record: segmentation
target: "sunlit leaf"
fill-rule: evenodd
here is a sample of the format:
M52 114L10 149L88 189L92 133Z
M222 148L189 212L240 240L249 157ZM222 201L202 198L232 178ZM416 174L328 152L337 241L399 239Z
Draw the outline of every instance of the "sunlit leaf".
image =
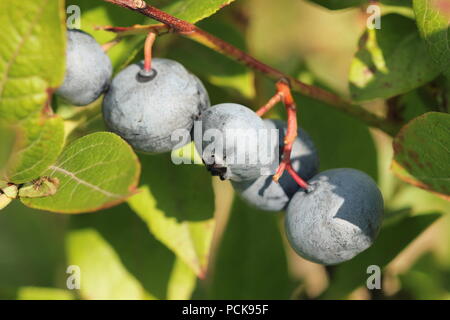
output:
M403 128L394 140L394 159L392 168L395 174L407 182L418 187L437 193L443 197L450 200L450 151L449 147L450 143L450 115L445 113L430 112L423 115L413 120Z
M382 29L370 29L362 36L360 47L353 60L349 78L351 95L355 101L364 101L379 98L389 98L410 91L423 85L437 77L439 73L439 69L428 56L426 48L421 40L414 21L408 18L393 13L382 18Z
M214 196L212 190L211 177L202 166L194 165L174 165L169 155L154 155L141 157L143 165L142 185L138 194L129 199L130 206L147 224L150 230L155 237L170 249L200 277L204 276L207 266L211 242L215 223L213 218L214 208Z
M69 264L80 266L81 278L81 287L79 293L83 299L189 299L195 286L196 275L150 234L145 224L124 204L95 215L80 215L71 217L70 230L67 243L67 249Z
M448 0L413 0L415 14L420 32L426 43L429 52L433 60L448 77L450 77L450 67L449 63L450 59L450 8Z
M240 199L236 198L230 218L218 252L214 268L210 292L211 299L288 299L291 285L287 272L287 262L279 227L278 222L278 217L272 214L253 209L244 204Z
M35 178L52 163L56 160L63 146L64 134L62 120L57 117L52 117L42 111L49 99L51 91L59 86L64 76L65 44L65 28L62 23L64 15L63 7L65 2L61 0L38 0L33 2L13 1L1 1L0 6L0 21L2 21L2 30L0 37L0 121L15 128L16 136L13 153L10 158L5 174L8 181L18 183L27 182Z
M20 122L20 125L15 125L16 138L13 147L13 151L10 157L6 168L5 179L18 184L28 182L40 176L48 167L54 163L62 151L64 144L64 125L63 121L60 117L56 116L48 118L39 116L33 116Z
M68 290L54 288L34 287L22 287L18 289L17 296L17 300L74 300L75 298L74 294Z
M2 21L2 31L0 35L0 118L11 122L26 119L33 113L40 112L48 98L48 90L59 86L63 81L65 70L64 66L65 56L65 28L63 24L64 10L64 0L37 0L32 2L26 1L0 1L0 21Z
M118 204L126 200L136 189L140 172L140 165L137 157L130 146L118 136L112 133L100 132L83 137L70 144L63 152L56 163L49 167L42 175L54 179L58 179L60 185L55 195L49 197L32 199L25 198L21 200L29 207L60 213L76 213L96 211Z

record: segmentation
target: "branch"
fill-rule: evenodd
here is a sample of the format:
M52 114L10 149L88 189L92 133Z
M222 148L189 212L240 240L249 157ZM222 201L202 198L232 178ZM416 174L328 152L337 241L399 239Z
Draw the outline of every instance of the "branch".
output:
M276 81L284 79L288 82L292 90L306 96L325 103L362 121L368 125L380 129L389 135L393 136L399 131L399 125L391 122L370 112L362 107L354 104L324 89L306 84L293 77L289 76L278 70L261 62L250 55L228 43L214 36L190 23L172 16L154 7L147 4L142 0L102 0L110 3L135 11L160 22L167 26L169 31L173 31L188 37L245 65L252 69L260 72L264 74L268 77ZM131 33L139 31L139 29L131 30L131 28L122 28L122 32L126 32ZM142 27L140 31L148 32L152 26ZM109 28L110 31L121 32L120 28ZM161 24L155 28L162 29Z
M118 34L118 37L121 38L127 36L142 34L148 34L149 32L153 32L159 35L166 33L171 31L170 27L164 24L156 24L152 25L136 25L129 27L104 26L99 26L94 29L98 30L102 30L112 32Z
M262 116L272 109L275 105L283 100L283 94L279 91L277 89L277 93L263 106L258 110L256 112L257 115L261 117Z

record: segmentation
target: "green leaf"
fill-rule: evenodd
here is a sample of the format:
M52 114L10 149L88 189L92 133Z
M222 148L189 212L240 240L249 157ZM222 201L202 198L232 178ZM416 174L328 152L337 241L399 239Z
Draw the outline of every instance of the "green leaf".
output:
M167 300L189 300L196 286L196 276L188 265L186 265L181 259L176 259L171 273L170 278L167 289Z
M83 298L92 300L105 299L143 299L145 296L145 290L138 281L123 265L118 255L106 240L94 229L84 229L70 232L67 238L67 250L69 254L68 260L71 265L75 265L79 267L81 272L80 279L80 293Z
M70 226L71 231L67 238L67 249L69 264L80 266L81 280L80 296L85 299L186 299L190 298L196 278L193 272L182 263L166 248L149 233L145 223L134 214L127 205L124 204L95 215L80 215L71 217Z
M8 161L12 154L14 142L16 138L15 132L6 126L0 123L0 178L5 179L5 173L4 171Z
M418 216L409 217L383 227L378 238L373 246L353 259L335 267L331 281L331 285L322 297L326 299L342 299L346 297L359 286L363 286L370 275L367 272L367 268L372 265L378 266L382 269L391 261L407 246L442 215L435 213L431 213Z
M450 134L450 114L434 112L429 112L409 122L400 132L394 140L394 157L392 168L395 174L405 181L420 188L434 192L446 199L450 200Z
M77 110L77 112L65 118L66 132L67 136L66 139L67 143L71 143L77 139L89 134L96 133L94 132L109 131L103 119L103 115L101 109L102 105L100 103L92 106L81 108L75 108L82 110Z
M1 1L0 6L0 19L2 23L2 31L0 35L0 78L0 118L3 123L14 125L17 129L17 136L14 154L9 164L6 175L9 181L17 183L27 182L35 178L52 163L56 160L62 148L64 131L62 120L57 117L48 118L41 114L45 104L49 98L49 93L63 81L64 75L65 44L64 11L64 0L39 0L28 3L17 1Z
M203 277L206 271L213 232L215 223L213 218L214 208L214 195L212 189L211 177L202 166L194 165L173 165L170 155L162 154L163 155L142 156L141 160L143 165L142 186L138 194L129 199L130 206L147 224L150 230L155 237L170 249L196 273L199 277Z
M2 210L4 209L11 204L12 200L12 199L5 194L1 193L0 194L0 210Z
M212 15L222 8L228 5L235 0L176 0L167 5L159 8L160 9L180 19L193 23L197 22Z
M288 276L287 261L278 223L278 216L250 208L236 197L232 212L224 235L218 251L213 272L213 277L210 290L210 299L255 299L259 300L272 299L288 299L292 285Z
M0 38L0 113L2 120L13 121L27 119L31 113L40 112L48 98L48 90L59 86L64 77L65 44L64 9L64 0L37 0L35 1L1 1L0 6L0 21L2 21L2 30Z
M354 100L359 102L381 98L385 99L405 93L421 86L437 77L440 71L429 57L425 46L421 40L413 20L396 14L390 14L382 18L382 29L370 29L362 36L360 47L353 60L349 78L351 95Z
M42 174L53 179L58 179L60 183L57 193L51 197L32 199L21 199L24 204L33 208L61 213L78 213L96 211L121 203L135 191L138 182L140 171L140 165L137 157L130 146L118 136L111 133L102 132L89 135L77 140L68 146L62 153L57 162Z
M450 10L448 0L414 0L413 3L418 27L422 37L425 41L429 52L433 60L448 77L450 77L450 68L449 64L450 58Z
M62 151L64 144L64 122L59 116L55 116L48 118L40 116L28 118L15 125L17 136L12 154L6 170L6 180L18 184L28 182L40 176L50 165L54 163Z
M2 187L0 191L9 198L12 199L16 199L18 194L18 189L17 185L12 185L8 186L3 188Z
M54 288L32 287L20 287L17 293L17 300L75 300L74 294L70 291L61 289Z

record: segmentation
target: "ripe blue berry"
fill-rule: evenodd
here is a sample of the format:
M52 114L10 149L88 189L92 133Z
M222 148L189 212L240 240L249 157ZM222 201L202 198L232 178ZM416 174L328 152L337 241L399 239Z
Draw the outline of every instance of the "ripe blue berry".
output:
M240 181L251 180L261 176L261 172L266 167L270 165L270 163L265 164L261 159L258 147L262 144L267 142L267 138L263 142L260 133L267 130L262 119L254 112L248 108L238 104L227 103L214 106L210 108L203 113L201 119L203 137L194 137L196 147L204 162L208 170L214 175L218 176L223 180L228 179L236 181Z
M244 200L251 205L262 210L271 211L279 211L285 209L290 199L300 188L296 181L285 171L277 183L273 181L273 175L262 176L254 180L238 182L232 182L233 187ZM307 180L317 174L319 167L319 158L316 149L312 140L308 134L303 129L299 129L297 137L293 145L291 156L292 166L302 179ZM279 159L275 163L274 170L277 166L282 156L282 150L284 146L284 140L287 130L287 123L283 121L270 119L265 119L265 124L268 129L276 129L279 133Z
M382 195L376 184L366 173L353 169L335 169L323 172L309 181L311 188L308 192L298 191L293 197L288 205L285 224L288 240L295 251L301 256L314 262L326 265L334 265L351 259L372 245L381 226L383 214L383 200Z
M130 143L135 150L150 153L158 153L170 151L179 141L172 141L172 134L177 130L182 129L190 133L193 123L210 104L208 94L203 85L198 78L191 74L178 62L166 59L154 58L152 62L152 70L147 73L143 72L143 63L130 65L118 74L113 80L104 100L103 107L103 113L105 121L109 128Z
M90 104L100 97L108 88L112 74L112 66L110 60L101 47L91 35L79 30L67 30L68 38L66 54L66 72L64 82L56 91L57 94L73 105L82 106Z

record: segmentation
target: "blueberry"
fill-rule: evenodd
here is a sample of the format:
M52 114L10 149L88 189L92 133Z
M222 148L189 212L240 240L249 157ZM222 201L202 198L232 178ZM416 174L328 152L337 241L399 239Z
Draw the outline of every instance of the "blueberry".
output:
M68 38L66 54L66 72L64 81L61 87L57 89L56 93L70 103L74 105L81 106L87 105L99 98L101 94L105 92L109 85L112 74L112 67L110 59L104 52L102 48L91 35L79 30L68 30Z
M379 231L382 221L384 207L382 195L376 184L369 176L362 172L354 169L335 169L326 171L314 177L309 183L312 189L307 192L299 190L293 197L288 205L285 223L288 240L295 251L301 256L314 262L326 265L334 265L351 259L372 245Z
M166 59L154 58L152 62L152 70L146 74L143 70L143 62L130 65L119 73L113 80L104 100L103 107L103 113L105 121L109 128L130 143L135 150L150 153L158 153L170 151L178 142L171 139L175 130L181 129L186 130L188 137L194 122L210 104L208 94L200 80L189 72L178 62Z
M228 179L239 181L251 180L260 176L265 166L269 166L271 162L265 163L260 158L259 148L263 143L267 143L267 136L265 141L263 141L260 133L264 130L267 134L267 129L262 119L254 112L248 108L238 104L227 103L214 106L205 111L201 117L202 137L194 137L195 145L207 168L214 175L218 176L223 180ZM270 155L273 156L274 150L270 150Z
M274 182L272 175L266 176L262 176L254 180L238 182L232 182L233 187L244 200L251 205L259 209L269 211L279 211L285 209L290 199L300 188L296 181L290 176L288 172L284 172L278 183ZM312 140L308 134L303 129L299 129L297 137L293 145L293 149L291 155L291 161L294 169L303 180L308 180L317 174L319 166L319 158L316 149ZM284 144L284 140L287 130L287 123L283 121L270 119L265 119L265 125L270 129L277 129L279 133L279 159L274 163L276 168L281 160Z

